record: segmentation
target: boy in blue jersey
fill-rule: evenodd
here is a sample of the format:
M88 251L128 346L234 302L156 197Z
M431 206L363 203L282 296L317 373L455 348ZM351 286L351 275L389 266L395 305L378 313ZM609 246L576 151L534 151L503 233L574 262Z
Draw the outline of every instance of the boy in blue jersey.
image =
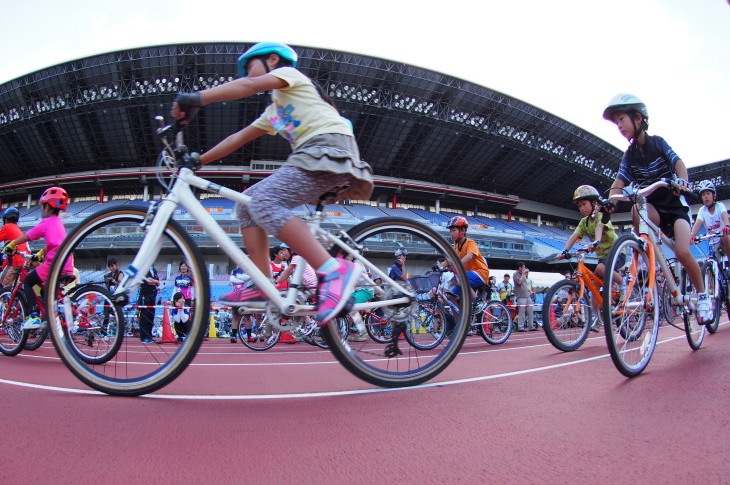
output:
M630 143L620 163L618 174L611 187L610 195L621 194L624 187L632 183L640 185L650 184L662 178L674 179L679 185L682 191L689 191L688 172L686 165L662 137L648 135L648 111L645 104L638 98L630 94L618 94L612 98L603 114L603 118L616 124L620 132ZM650 219L675 241L675 254L685 269L698 294L698 320L702 322L712 319L709 297L706 293L699 265L690 251L690 216L689 207L682 196L667 188L659 188L646 199ZM638 227L638 215L634 212L634 227Z

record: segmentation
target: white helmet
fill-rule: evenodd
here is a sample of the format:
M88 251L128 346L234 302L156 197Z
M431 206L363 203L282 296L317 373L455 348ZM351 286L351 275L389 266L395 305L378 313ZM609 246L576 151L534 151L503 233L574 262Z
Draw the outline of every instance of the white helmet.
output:
M603 113L603 118L609 121L613 121L613 117L616 112L626 112L633 109L641 113L645 121L648 121L649 116L647 107L639 98L631 94L623 93L619 93L611 98Z
M399 248L395 250L394 255L397 257L403 255L408 255L408 253L407 249L403 248Z
M700 182L699 183L697 189L698 193L702 194L702 192L710 190L713 194L716 194L716 188L714 184L714 183L709 180L704 180Z

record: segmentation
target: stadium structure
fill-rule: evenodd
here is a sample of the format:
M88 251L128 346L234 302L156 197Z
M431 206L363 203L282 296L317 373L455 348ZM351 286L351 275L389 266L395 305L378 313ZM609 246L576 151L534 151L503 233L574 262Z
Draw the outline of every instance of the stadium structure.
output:
M367 218L396 215L415 219L435 227L447 238L446 222L454 213L468 217L470 236L477 241L492 267L513 268L516 260L530 261L533 269L549 271L541 258L562 248L579 217L570 199L576 186L588 183L604 191L611 185L622 151L563 119L513 97L448 75L390 60L307 46L294 46L300 57L299 68L324 88L334 100L341 114L352 121L363 158L374 168L376 187L371 199L327 206L328 225L345 229ZM109 204L139 203L161 195L154 171L161 145L155 134L155 115L167 115L177 92L200 90L235 79L237 57L254 43L213 42L136 48L96 55L41 69L0 85L0 207L15 206L21 210L21 227L31 227L38 219L37 198L51 184L65 187L73 198L63 222L70 228L87 215ZM286 160L290 148L283 139L266 136L200 171L201 175L225 186L240 190L271 173ZM269 102L268 94L261 94L239 101L206 106L186 130L186 143L192 150L204 151L255 119ZM224 281L231 267L190 218L181 211L176 216L190 230L210 259L211 278ZM692 180L713 179L723 200L730 196L730 159L689 169ZM230 202L200 193L204 206L240 241ZM82 271L103 271L106 251L99 249L79 256ZM163 274L176 270L172 260L162 265ZM305 214L311 207L305 205L298 209Z

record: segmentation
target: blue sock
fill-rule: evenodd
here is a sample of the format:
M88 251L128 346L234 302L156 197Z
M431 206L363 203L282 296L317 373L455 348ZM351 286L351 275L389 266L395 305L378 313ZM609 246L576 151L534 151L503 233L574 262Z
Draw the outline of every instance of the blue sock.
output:
M327 274L336 270L339 266L339 264L335 258L330 258L322 265L315 271L320 274Z

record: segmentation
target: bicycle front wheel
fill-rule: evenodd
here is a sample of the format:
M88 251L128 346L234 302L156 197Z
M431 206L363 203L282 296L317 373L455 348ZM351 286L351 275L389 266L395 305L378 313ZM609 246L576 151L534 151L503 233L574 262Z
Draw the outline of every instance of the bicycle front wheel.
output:
M656 286L649 284L649 280L654 276L649 256L644 249L644 242L630 234L619 238L613 245L606 262L605 275L611 275L615 272L623 275L626 282L625 291L613 284L607 276L603 289L603 311L604 329L608 347L613 363L622 374L628 377L639 375L647 366L654 352L658 337L660 304Z
M69 297L71 301L73 320L66 323L66 333L69 343L74 349L78 357L88 364L97 365L103 364L114 358L121 346L124 339L125 329L124 317L119 307L113 304L111 292L105 288L97 285L83 285L72 292Z
M717 267L716 263L711 260L705 263L702 269L705 290L709 296L712 312L712 320L704 324L709 334L713 334L718 330L722 306L719 277L716 271Z
M699 316L695 307L694 312L689 305L685 305L684 310L682 314L683 318L686 337L689 345L692 350L698 350L703 343L706 331L706 325L699 322ZM686 272L683 268L681 277L682 285L682 293L692 301L697 302L697 290L688 277ZM710 296L712 306L712 297Z
M0 290L0 318L3 318L0 322L0 352L7 356L14 356L22 351L28 338L28 332L24 332L22 328L23 324L26 319L26 307L23 296L18 292L15 298L11 298L13 287L5 287Z
M406 327L405 337L409 344L415 348L421 350L430 350L435 348L442 342L445 337L445 310L434 301L419 302L417 313L412 316Z
M50 318L53 343L62 361L77 378L92 388L112 395L135 396L159 390L179 376L195 356L207 329L210 302L209 281L205 263L198 248L186 230L174 220L168 221L157 246L156 265L177 267L180 261L186 261L192 276L196 307L192 311L186 327L186 336L177 346L169 326L163 333L163 338L155 343L144 343L130 335L124 338L125 329L123 315L136 313L136 307L128 297L129 302L117 307L112 305L117 328L108 325L110 321L102 322L112 342L106 351L102 349L97 353L86 343L77 341L74 331L74 317L84 313L85 298L66 297L66 305L58 306L57 294L63 266L75 257L77 261L90 260L104 260L112 255L122 262L129 262L134 258L146 233L141 225L146 215L145 207L115 206L92 214L74 228L59 247L49 274L47 285L46 307L55 318ZM163 326L169 325L170 319L165 306L155 310L163 316ZM108 307L108 296L98 291L86 294L106 301L103 306ZM96 335L91 345L98 345L104 336ZM103 313L101 306L94 304L95 308ZM88 336L90 331L84 330L84 336Z
M543 320L543 329L550 343L557 349L565 352L574 351L581 347L588 337L592 322L592 313L589 300L579 295L580 286L577 282L570 280L561 280L554 284L546 293L542 308Z
M481 315L481 324L478 326L480 334L485 341L493 345L497 345L506 342L512 333L512 318L508 308L502 302L490 301Z
M47 325L39 329L30 331L26 342L23 349L31 351L36 350L42 346L48 336L50 331Z
M464 288L468 288L468 281L463 265L457 264L455 276L462 284L456 295L460 303L458 312L441 315L444 320L445 337L433 347L409 344L407 332L411 331L410 337L427 335L413 333L409 327L415 318L420 319L420 307L415 295L409 303L390 306L384 302L404 296L401 287L385 283L381 284L383 307L383 319L392 325L393 335L384 343L371 338L359 343L338 337L333 319L323 330L330 349L339 361L353 374L369 383L383 387L402 387L420 384L439 375L457 355L463 344L470 322L471 296ZM408 255L407 271L424 270L432 266L440 257L457 263L460 259L448 242L435 231L413 220L393 217L368 220L350 229L347 234L358 246L367 248L366 258L376 266L373 271L380 271L380 267L392 264L394 250L406 250ZM429 344L433 342L433 335L429 334Z

